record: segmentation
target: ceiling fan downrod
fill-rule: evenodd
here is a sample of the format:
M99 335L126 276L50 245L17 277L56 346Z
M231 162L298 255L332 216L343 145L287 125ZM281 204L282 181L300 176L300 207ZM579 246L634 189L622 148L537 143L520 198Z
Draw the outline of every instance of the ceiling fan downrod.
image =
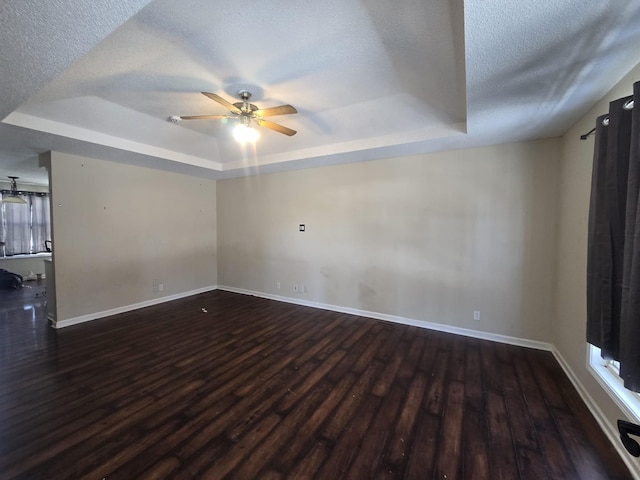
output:
M239 90L237 93L243 103L243 107L240 109L245 113L250 113L252 110L251 106L249 102L250 99L252 95L248 90Z

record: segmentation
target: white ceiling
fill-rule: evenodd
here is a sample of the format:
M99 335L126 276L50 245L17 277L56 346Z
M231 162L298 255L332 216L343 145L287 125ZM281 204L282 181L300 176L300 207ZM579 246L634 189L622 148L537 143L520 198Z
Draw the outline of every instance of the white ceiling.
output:
M225 177L555 136L560 135L640 60L640 2L636 0L585 1L569 0L530 0L526 2L499 0L323 0L229 2L217 0L47 0L6 0L0 4L0 119L0 176L19 175L24 183L46 183L46 172L37 169L37 154L54 150L213 178ZM299 114L269 119L299 131L292 138L259 127L261 137L254 148L241 148L231 137L231 124L213 120L169 122L171 115L227 114L224 108L199 93L209 90L235 103L240 88L253 92L252 102L262 109L287 103L295 106Z

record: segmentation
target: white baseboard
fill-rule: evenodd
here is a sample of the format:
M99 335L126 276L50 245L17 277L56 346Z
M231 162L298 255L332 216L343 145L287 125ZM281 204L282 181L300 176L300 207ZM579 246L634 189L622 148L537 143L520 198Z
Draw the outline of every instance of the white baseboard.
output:
M177 294L162 297L134 304L94 313L59 321L52 320L52 326L57 329L79 324L98 319L130 311L171 301L210 291L216 290L218 286L210 286Z
M596 420L600 427L614 447L623 461L629 469L634 479L640 479L640 466L630 458L630 456L620 441L617 426L611 424L606 417L598 405L594 400L558 350L553 346L552 353L572 383Z
M268 294L260 292L219 285L218 288L220 290L249 295L278 301L354 315L392 322L395 323L455 334L502 343L548 351L552 351L553 345L549 343L514 337L430 322L376 312L357 309L335 305L313 302L299 299Z

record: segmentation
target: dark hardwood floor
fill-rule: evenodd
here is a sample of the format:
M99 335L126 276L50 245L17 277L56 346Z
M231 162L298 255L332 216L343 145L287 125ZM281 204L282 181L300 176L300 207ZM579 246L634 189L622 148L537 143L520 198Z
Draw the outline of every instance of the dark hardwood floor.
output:
M169 478L306 479L586 479L631 478L627 470L551 354L549 353L224 292L212 292L56 331L45 326L43 306L2 312L0 387L0 479L157 479Z

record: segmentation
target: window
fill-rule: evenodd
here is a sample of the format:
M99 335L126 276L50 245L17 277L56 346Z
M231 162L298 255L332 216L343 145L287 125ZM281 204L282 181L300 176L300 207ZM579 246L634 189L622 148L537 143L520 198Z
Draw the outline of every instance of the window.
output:
M625 388L622 379L619 375L619 362L612 360L606 360L602 358L600 349L592 345L589 345L589 365L591 372L599 383L626 415L636 423L640 423L640 394L631 391Z
M634 96L620 98L609 103L609 112L597 118L596 122L588 230L587 271L587 341L600 349L603 358L619 361L619 375L626 388L634 392L640 392L640 321L640 303L635 299L640 298L640 185L640 116L631 107L636 98L640 99L640 81L633 84Z
M44 242L51 240L50 202L48 193L22 193L20 197L26 200L25 204L2 202L0 209L0 241L4 243L1 249L2 256L8 256L39 253L48 251Z

